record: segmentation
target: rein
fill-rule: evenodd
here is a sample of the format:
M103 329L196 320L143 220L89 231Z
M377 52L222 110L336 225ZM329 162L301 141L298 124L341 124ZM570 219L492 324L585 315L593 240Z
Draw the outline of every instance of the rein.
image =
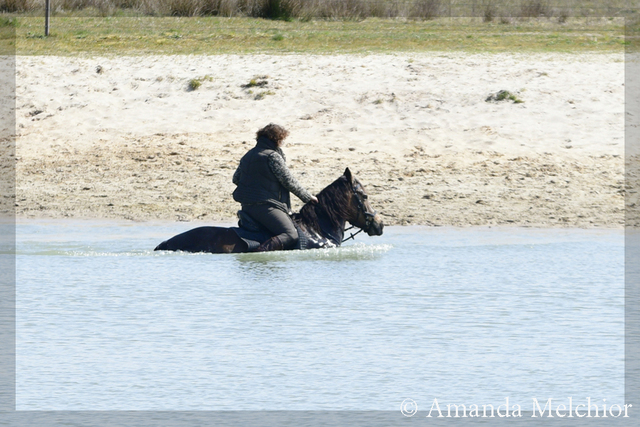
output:
M341 243L343 243L351 239L355 239L355 236L363 231L363 229L359 229L357 232L353 233L349 233L350 235L350 237L343 239ZM344 230L345 232L354 228L357 228L354 226L352 226Z

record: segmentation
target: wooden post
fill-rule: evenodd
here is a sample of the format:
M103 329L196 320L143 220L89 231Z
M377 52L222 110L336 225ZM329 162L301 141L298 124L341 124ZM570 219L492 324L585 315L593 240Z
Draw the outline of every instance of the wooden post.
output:
M46 0L45 9L45 36L49 36L50 18L50 1L52 0Z

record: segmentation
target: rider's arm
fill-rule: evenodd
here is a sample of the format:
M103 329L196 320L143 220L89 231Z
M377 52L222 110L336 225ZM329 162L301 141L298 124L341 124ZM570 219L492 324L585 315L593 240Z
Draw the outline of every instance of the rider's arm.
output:
M296 179L290 172L286 165L285 161L279 153L275 152L269 156L269 167L281 184L288 190L294 194L305 203L310 201L314 198L306 189L302 187Z
M232 176L232 181L236 186L239 183L241 174L240 169L240 167L238 167L234 173L233 178Z

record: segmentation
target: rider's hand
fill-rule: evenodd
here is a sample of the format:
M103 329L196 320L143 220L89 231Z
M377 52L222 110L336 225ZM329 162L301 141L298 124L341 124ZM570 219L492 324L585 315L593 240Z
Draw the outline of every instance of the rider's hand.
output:
M312 204L317 204L318 202L318 201L317 197L313 196L312 195L310 202L314 203Z

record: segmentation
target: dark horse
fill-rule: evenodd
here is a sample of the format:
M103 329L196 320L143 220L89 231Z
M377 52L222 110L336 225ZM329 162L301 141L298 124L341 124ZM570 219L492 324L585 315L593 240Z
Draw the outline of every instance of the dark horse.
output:
M348 167L342 176L329 185L317 195L318 204L308 203L303 206L299 213L292 215L300 238L297 249L307 249L340 246L343 241L346 221L372 236L382 235L384 226L380 217L370 206L363 186L351 173ZM221 253L233 253L250 252L256 249L260 242L267 240L271 235L240 210L240 227L229 228L208 226L196 228L175 236L157 246L154 250Z

